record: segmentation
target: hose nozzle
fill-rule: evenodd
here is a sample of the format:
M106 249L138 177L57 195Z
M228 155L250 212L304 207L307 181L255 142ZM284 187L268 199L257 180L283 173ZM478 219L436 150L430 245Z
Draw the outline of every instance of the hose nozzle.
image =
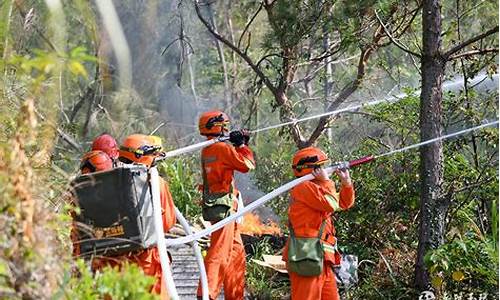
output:
M352 160L348 162L348 167L351 168L355 166L367 163L372 161L376 158L374 157L376 156L370 155L358 159Z
M338 162L332 165L333 168L343 170L351 168L358 165L364 164L370 162L375 159L375 157L371 155L354 160L341 162Z

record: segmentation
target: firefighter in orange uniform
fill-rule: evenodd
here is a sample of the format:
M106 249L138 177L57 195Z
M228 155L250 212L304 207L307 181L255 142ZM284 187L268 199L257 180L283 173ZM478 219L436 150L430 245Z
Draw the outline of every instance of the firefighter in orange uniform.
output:
M80 166L80 170L82 174L86 174L95 172L108 170L113 168L113 161L104 151L95 150L85 153L81 160ZM80 248L78 240L77 225L74 221L70 236L73 243L73 256L77 258L80 254ZM70 213L73 219L76 216L74 212Z
M213 224L228 216L237 209L237 197L239 192L234 185L233 171L245 173L255 168L255 164L252 152L248 146L249 136L246 131L231 131L230 136L231 145L224 142L218 142L203 149L201 154L203 181L203 218ZM207 273L210 299L216 299L223 285L224 288L224 298L228 300L243 299L245 282L245 253L238 226L234 221L221 229L212 233L210 240L210 247L205 258L205 265ZM211 111L202 114L199 120L199 126L200 134L210 139L222 136L228 132L229 122L228 116L220 111ZM202 292L200 283L197 295L201 298Z
M82 174L85 174L100 171L108 170L113 168L113 161L105 152L97 150L92 150L94 151L87 152L82 158L80 166L80 170Z
M118 159L119 153L119 151L118 146L116 140L110 135L105 133L95 138L92 144L92 149L93 151L98 150L105 152L113 161L114 162Z
M92 146L92 150L84 154L81 160L80 167L81 174L85 174L112 169L114 165L114 161L118 156L118 149L116 145L116 142L110 135L104 134L94 140ZM80 254L80 249L78 241L77 231L74 229L78 226L74 223L71 233L71 238L73 242L73 256L78 257ZM74 214L71 215L74 219Z
M340 255L337 249L333 213L348 209L354 205L354 190L348 170L337 170L336 173L339 177L341 182L340 193L336 192L335 184L328 176L322 166L329 162L327 155L318 148L309 147L300 150L294 155L293 162L294 176L300 177L310 173L314 176L313 180L304 182L294 187L291 191L291 200L288 213L291 230L296 238L305 238L318 237L320 233L320 228L324 227L320 238L324 255L323 268L319 276L302 276L290 270L288 257L290 238L284 250L283 259L287 261L291 283L291 300L316 300L321 299L338 300L339 296L333 266L340 264Z
M151 291L161 295L161 299L168 299L166 287L164 283L160 260L158 251L156 247L142 250L117 257L96 259L93 263L93 270L108 266L120 266L124 260L135 263L141 267L145 274L156 278L156 281ZM133 134L124 139L119 151L119 159L122 163L129 164L141 164L150 167L156 157L160 156L162 152L161 138L155 136L151 136L140 134ZM172 228L176 222L174 204L169 189L168 184L160 177L160 198L162 210L162 220L165 233Z
M108 170L116 166L116 161L118 157L119 153L118 146L115 139L111 135L107 134L102 134L93 140L91 151L85 153L81 160L80 171L84 174L100 171Z

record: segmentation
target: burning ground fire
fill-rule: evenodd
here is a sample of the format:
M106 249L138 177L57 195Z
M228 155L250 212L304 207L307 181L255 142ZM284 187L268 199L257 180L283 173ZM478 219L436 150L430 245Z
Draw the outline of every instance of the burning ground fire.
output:
M244 219L241 225L241 233L243 234L255 236L260 236L265 234L274 235L281 235L281 231L278 225L271 221L267 224L262 223L259 216L251 213L244 215Z

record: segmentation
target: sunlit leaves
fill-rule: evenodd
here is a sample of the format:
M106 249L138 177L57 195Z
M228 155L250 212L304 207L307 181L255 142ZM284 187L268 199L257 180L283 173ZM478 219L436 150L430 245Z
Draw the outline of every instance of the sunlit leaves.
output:
M468 232L463 235L459 235L452 241L431 252L425 257L425 261L428 266L433 285L437 288L445 287L449 289L457 288L462 290L474 288L475 285L484 288L496 282L498 269L497 259L493 259L494 252L491 251L492 243L488 240L484 240L478 237L476 233Z
M149 291L155 280L155 277L146 276L140 268L133 264L124 263L120 270L116 266L115 268L107 267L93 274L83 260L78 260L76 264L80 276L71 278L68 285L60 288L65 289L65 295L64 299L82 299L86 300L99 299L135 299L148 300L159 299L159 296Z
M454 271L452 274L452 279L456 281L461 281L465 279L465 274L463 272L459 271Z
M11 66L16 67L24 74L30 76L37 81L43 80L52 76L54 71L61 66L65 67L74 75L86 78L89 76L83 63L90 62L96 62L97 60L94 56L87 54L86 48L80 47L76 47L67 53L61 54L50 51L35 49L32 50L32 55L26 55L24 56L16 55L11 58L9 62Z

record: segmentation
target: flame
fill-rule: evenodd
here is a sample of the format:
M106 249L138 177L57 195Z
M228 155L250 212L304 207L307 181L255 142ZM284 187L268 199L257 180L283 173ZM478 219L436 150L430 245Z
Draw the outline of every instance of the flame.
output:
M254 236L259 236L264 234L277 235L281 235L281 231L279 227L275 222L269 221L268 224L263 224L261 221L259 216L251 213L244 215L244 219L240 227L241 233Z

